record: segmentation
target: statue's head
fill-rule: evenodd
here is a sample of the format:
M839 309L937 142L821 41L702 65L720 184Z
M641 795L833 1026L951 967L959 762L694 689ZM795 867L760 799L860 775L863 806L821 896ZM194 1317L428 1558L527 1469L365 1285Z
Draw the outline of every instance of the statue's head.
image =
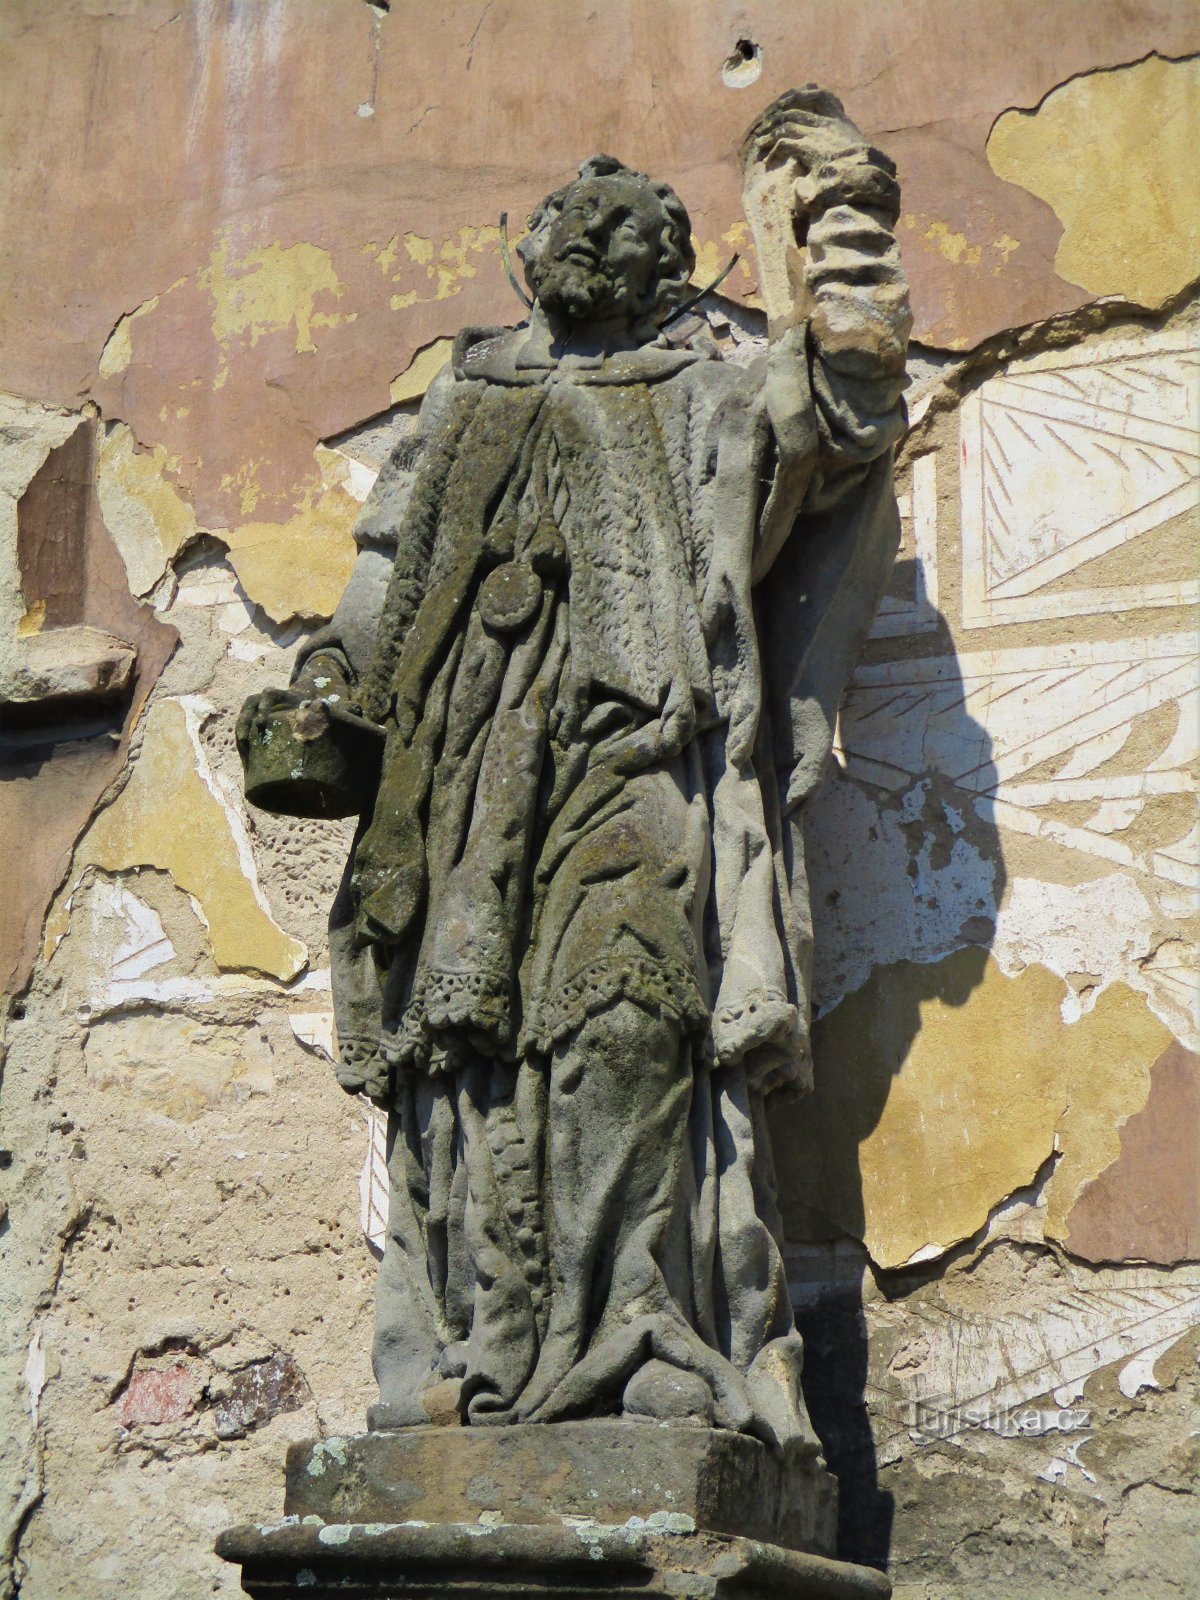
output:
M633 322L682 302L695 262L689 216L671 186L658 182L612 158L598 154L583 163L575 180L541 200L530 219L530 232L519 248L528 282L538 300L547 310L577 322L627 316Z

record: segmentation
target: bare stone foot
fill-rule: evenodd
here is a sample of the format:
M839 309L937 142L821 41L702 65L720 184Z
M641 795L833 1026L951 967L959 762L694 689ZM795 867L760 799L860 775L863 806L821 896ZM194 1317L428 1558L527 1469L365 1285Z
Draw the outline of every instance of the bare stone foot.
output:
M654 1358L642 1366L629 1380L623 1394L624 1413L636 1420L667 1421L697 1426L711 1426L713 1411L713 1401L709 1384L700 1376Z

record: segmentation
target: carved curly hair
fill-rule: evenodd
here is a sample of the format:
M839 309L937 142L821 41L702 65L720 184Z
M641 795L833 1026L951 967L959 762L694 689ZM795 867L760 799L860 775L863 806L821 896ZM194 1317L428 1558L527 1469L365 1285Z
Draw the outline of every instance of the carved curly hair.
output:
M639 182L657 199L663 214L663 225L659 241L657 294L653 309L664 310L683 301L695 266L695 255L691 242L691 224L687 209L668 183L653 180L646 174L610 156L598 153L582 163L575 178L540 201L529 218L529 232L516 249L529 279L530 268L537 262L550 227L561 212L571 190L579 181L598 177L627 176Z

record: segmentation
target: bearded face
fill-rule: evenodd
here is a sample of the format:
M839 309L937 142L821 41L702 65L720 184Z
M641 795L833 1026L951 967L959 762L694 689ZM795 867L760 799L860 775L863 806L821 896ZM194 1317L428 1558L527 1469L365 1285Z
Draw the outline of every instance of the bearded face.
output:
M541 251L529 270L530 283L541 304L551 312L579 323L623 316L635 320L654 308L658 291L659 245L665 222L664 210L651 190L631 176L617 175L581 179L570 187L561 210L548 229Z

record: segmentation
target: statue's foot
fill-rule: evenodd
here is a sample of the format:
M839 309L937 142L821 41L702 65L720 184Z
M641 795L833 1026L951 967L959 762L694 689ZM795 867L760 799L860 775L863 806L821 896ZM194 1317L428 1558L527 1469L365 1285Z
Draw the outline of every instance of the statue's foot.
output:
M644 1364L627 1382L623 1396L623 1412L632 1419L665 1422L694 1426L712 1426L714 1408L712 1392L706 1380L698 1374L675 1367L658 1359L652 1359Z
M417 1426L459 1426L462 1421L459 1406L462 1384L457 1378L432 1384L415 1395L405 1397L397 1401L377 1401L368 1408L368 1428L371 1432L388 1431Z
M442 1379L463 1378L467 1370L467 1340L452 1342L442 1350L437 1367L437 1376Z

